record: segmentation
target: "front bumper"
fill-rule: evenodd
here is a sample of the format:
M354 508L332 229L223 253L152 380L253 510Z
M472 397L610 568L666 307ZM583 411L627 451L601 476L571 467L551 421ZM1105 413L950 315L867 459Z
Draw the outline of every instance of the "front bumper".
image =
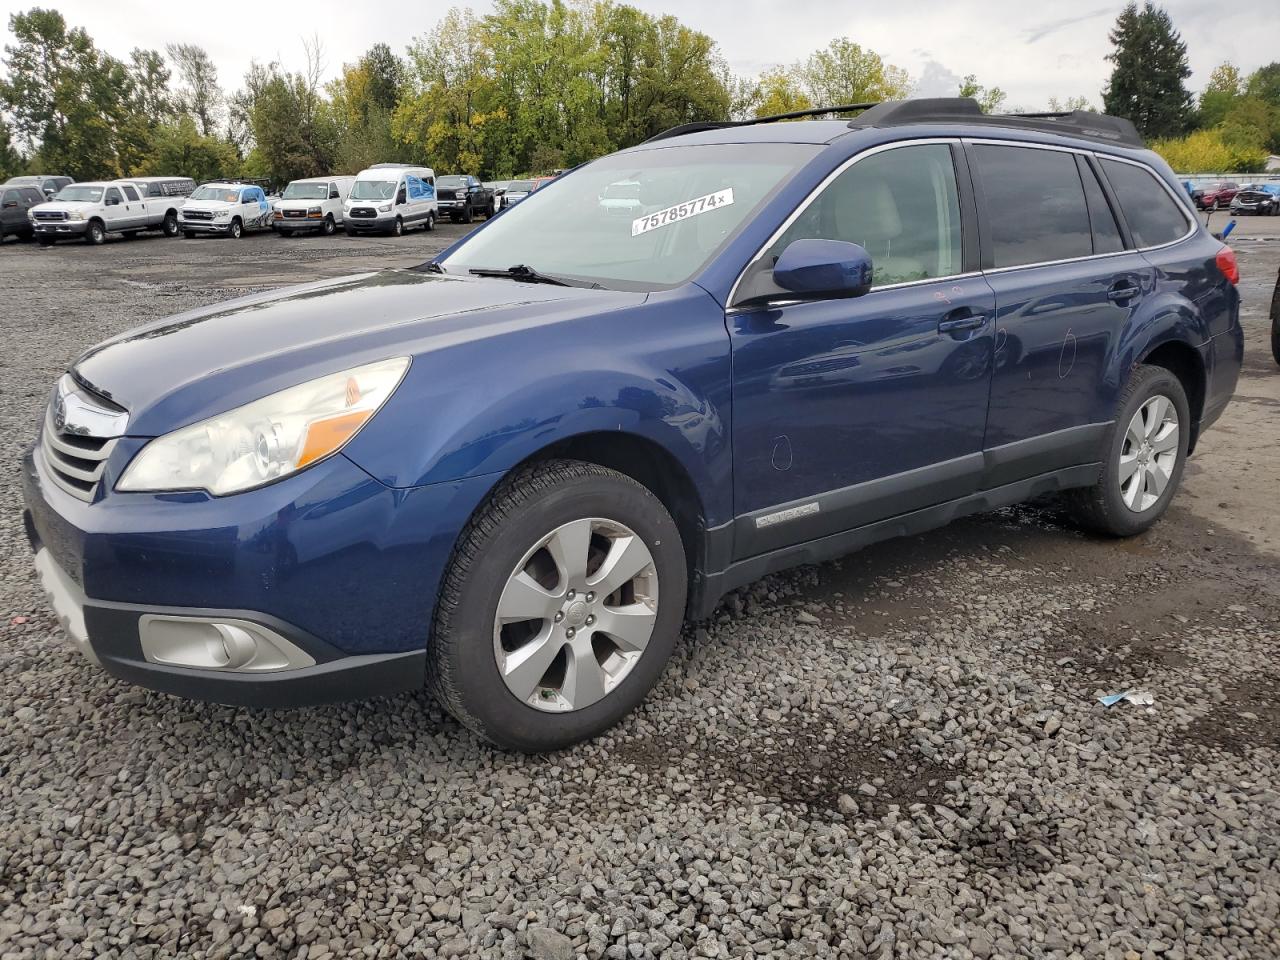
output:
M25 523L42 586L74 646L115 676L149 688L190 698L240 705L294 706L391 694L421 688L435 595L456 535L494 480L477 478L408 489L387 488L341 454L273 485L220 499L197 493L156 495L106 493L88 504L64 492L49 478L40 453L33 449L24 460ZM156 652L154 621L191 626L238 625L300 654L281 666L233 668L219 658L175 658ZM108 491L143 441L125 440L108 465L102 484Z
M179 219L179 226L182 231L199 233L222 234L229 233L232 221L195 221Z
M39 237L78 237L84 235L88 227L88 221L37 221L32 224L35 235Z

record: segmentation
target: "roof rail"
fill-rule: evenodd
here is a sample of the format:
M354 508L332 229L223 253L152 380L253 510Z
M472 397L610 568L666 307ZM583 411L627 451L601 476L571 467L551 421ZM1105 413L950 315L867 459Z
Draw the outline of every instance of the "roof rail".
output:
M940 123L959 122L1053 133L1064 136L1108 142L1125 146L1143 148L1145 144L1134 125L1127 119L1082 110L1009 114L987 114L973 98L949 97L862 103L814 108L739 121L702 121L678 125L649 138L648 143L698 132L858 111L859 115L847 123L850 128L879 127L928 122Z
M649 138L643 142L648 143L708 130L754 125L857 111L864 111L872 107L877 106L876 102L863 103L812 108L737 121L700 121L683 124L663 131Z
M887 101L867 110L848 124L852 128L888 126L910 123L931 122L961 122L1053 133L1064 136L1103 141L1142 149L1146 145L1132 122L1127 119L1082 110L1012 114L988 114L971 98L950 98L925 98L913 100Z

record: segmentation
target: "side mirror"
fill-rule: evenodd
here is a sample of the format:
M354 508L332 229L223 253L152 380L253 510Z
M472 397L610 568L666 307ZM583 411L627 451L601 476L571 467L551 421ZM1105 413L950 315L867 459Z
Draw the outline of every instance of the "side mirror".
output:
M849 242L821 239L799 239L789 244L778 259L773 269L773 281L785 290L805 295L860 296L870 291L873 280L873 264L870 256L861 245Z
M336 190L332 190L329 195L329 199L340 199L340 193Z
M105 205L110 206L119 205L121 201L117 198L113 197L108 197L105 202Z

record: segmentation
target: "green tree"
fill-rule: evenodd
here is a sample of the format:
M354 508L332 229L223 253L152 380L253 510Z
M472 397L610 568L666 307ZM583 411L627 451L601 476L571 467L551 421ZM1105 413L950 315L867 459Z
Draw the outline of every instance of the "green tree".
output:
M1182 138L1157 139L1150 144L1152 150L1160 154L1178 174L1212 173L1259 173L1264 167L1266 155L1260 148L1246 147L1227 143L1219 130L1198 130Z
M1167 13L1148 1L1140 8L1132 1L1124 8L1109 36L1114 49L1106 57L1115 65L1102 97L1106 113L1130 119L1142 135L1149 138L1174 137L1186 131L1191 117L1191 96L1184 83L1190 74L1186 48Z
M1280 106L1280 61L1271 63L1260 68L1250 75L1245 85L1245 92L1250 96L1259 98L1275 106Z
M999 87L988 88L978 84L975 74L968 74L959 85L958 96L976 99L984 113L993 113L999 110L1007 98L1006 93Z
M246 166L278 185L294 179L322 175L331 172L337 141L337 125L329 106L319 97L319 63L311 56L306 73L283 72L274 64L267 66L265 75L251 71L254 91L247 115L254 146L251 155L246 158Z
M25 161L14 145L12 139L11 129L4 117L0 115L0 183L18 174L25 168Z
M197 121L201 132L205 137L215 135L223 110L224 96L218 84L216 67L209 55L202 47L190 44L170 44L167 48L168 57L173 61L182 84L177 96L178 107Z
M1214 68L1206 85L1200 96L1196 117L1196 124L1201 127L1215 127L1222 123L1226 115L1243 94L1244 86L1240 71L1231 62L1225 62Z
M908 98L912 89L912 83L906 71L887 63L874 51L866 50L845 36L831 41L827 47L814 52L795 69L809 97L816 105L824 106Z
M1095 111L1087 97L1081 96L1070 96L1062 100L1056 97L1050 97L1048 103L1048 110L1054 112L1069 112L1078 110L1085 111Z
M138 175L188 176L200 182L233 177L239 174L240 159L233 145L216 137L201 134L194 119L184 114L172 122L159 126L154 133L151 152L137 170Z
M776 115L809 109L814 106L813 102L805 92L802 81L797 77L793 69L779 66L765 70L759 77L757 83L758 97L753 112L756 117Z

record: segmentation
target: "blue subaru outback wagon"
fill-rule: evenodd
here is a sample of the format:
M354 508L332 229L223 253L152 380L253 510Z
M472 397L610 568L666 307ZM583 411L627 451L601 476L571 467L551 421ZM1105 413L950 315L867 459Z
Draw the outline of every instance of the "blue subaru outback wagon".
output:
M640 702L661 674L684 620L709 616L724 593L762 575L1049 492L1062 491L1085 526L1116 537L1142 532L1167 510L1198 437L1225 409L1243 354L1234 254L1201 227L1172 173L1124 121L1093 114L984 116L971 100L918 100L813 112L845 119L688 125L570 172L422 266L316 282L183 313L91 348L55 386L38 440L25 460L26 522L40 579L74 644L111 674L163 692L236 704L292 705L429 688L462 723L498 744L525 751L558 748L606 729Z

